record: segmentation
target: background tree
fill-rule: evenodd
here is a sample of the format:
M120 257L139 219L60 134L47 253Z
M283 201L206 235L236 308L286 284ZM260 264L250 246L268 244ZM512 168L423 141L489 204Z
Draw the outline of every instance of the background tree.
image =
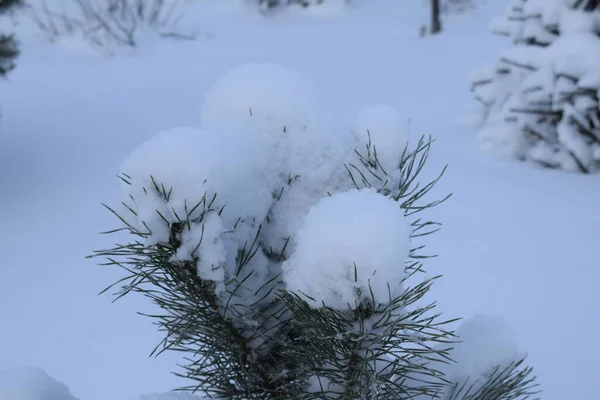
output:
M5 76L8 72L14 68L14 60L19 54L17 43L13 35L2 32L0 35L0 76ZM22 0L0 0L0 16L14 10L17 6L22 5Z
M440 0L431 0L431 34L435 34L441 32L442 27L441 22L441 16L440 18L441 11Z
M600 66L600 29L597 23L599 4L598 0L512 0L505 16L496 20L493 28L495 33L508 37L512 40L513 47L502 54L494 67L477 73L471 88L475 96L484 106L480 138L484 147L521 160L531 161L547 167L586 173L600 170L600 121L598 91L600 87L600 81L597 77Z

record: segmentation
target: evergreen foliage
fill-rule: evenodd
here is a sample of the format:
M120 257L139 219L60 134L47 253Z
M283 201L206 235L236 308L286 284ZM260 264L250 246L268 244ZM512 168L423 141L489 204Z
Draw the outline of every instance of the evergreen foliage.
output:
M15 58L19 55L18 45L13 35L2 32L0 35L0 76L4 76L13 69L15 65L14 62ZM0 0L0 15L13 11L17 7L23 4L21 0Z
M214 281L203 279L198 275L197 257L184 262L176 256L181 249L183 235L194 225L226 212L226 204L220 204L218 194L205 196L189 205L183 215L175 213L175 219L160 214L170 233L168 241L149 246L144 242L151 234L150 227L141 230L128 222L129 218L106 206L125 226L110 233L124 230L133 238L130 242L96 252L93 257L106 257L106 264L123 268L128 275L105 290L116 288L116 300L133 292L149 297L163 312L149 315L166 336L151 354L157 355L168 350L184 353L186 360L177 375L189 379L190 385L180 389L205 394L211 398L230 399L430 399L435 398L485 400L529 399L537 393L531 368L523 367L523 358L492 370L484 377L452 382L443 374L442 366L451 363L450 350L457 339L447 324L456 321L443 319L435 310L435 302L426 302L425 296L438 277L424 278L422 261L431 256L423 253L424 245L416 242L438 229L438 223L417 217L423 212L445 200L424 201L440 177L422 186L418 178L426 163L432 141L422 138L412 151L407 145L398 167L400 179L395 182L379 161L375 146L369 141L362 151L355 151L355 162L344 165L356 189L372 188L379 194L395 201L408 217L415 217L411 225L413 246L407 261L397 260L407 273L400 294L389 290L389 302L382 304L377 302L373 293L357 293L356 302L345 309L312 306L305 294L287 291L280 272L253 289L247 283L253 275L253 259L262 253L270 262L280 266L285 260L287 242L282 249L265 248L260 231L270 223L268 218L254 226L254 239L246 243L236 256L237 272L228 278L225 292L221 292ZM150 178L151 185L143 190L168 202L176 190ZM136 198L124 208L136 216ZM132 178L124 173L120 178L127 185L132 185ZM273 194L274 205L281 197L282 189ZM289 179L287 185L294 185L295 179Z
M511 38L514 47L501 56L494 68L477 75L472 84L471 89L476 99L484 105L485 113L480 137L485 146L499 150L515 158L534 162L547 167L587 173L600 170L600 117L598 91L600 87L600 78L597 71L600 67L600 60L597 56L600 50L600 30L595 22L600 17L600 6L597 0L513 0L505 17L500 18L494 25L494 33Z

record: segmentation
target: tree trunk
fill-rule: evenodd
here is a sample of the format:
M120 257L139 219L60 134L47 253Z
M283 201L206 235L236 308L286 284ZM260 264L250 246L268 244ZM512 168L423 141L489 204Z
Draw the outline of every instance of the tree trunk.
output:
M435 34L440 32L441 30L440 11L440 0L430 0L432 1L431 6L431 13L432 11L431 18L432 16L431 25L431 34Z

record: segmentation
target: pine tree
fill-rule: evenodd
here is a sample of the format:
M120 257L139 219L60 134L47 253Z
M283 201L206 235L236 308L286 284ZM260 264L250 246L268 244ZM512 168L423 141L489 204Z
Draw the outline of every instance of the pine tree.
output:
M600 83L595 77L600 62L590 58L600 50L600 31L592 21L598 16L599 4L597 0L568 0L568 7L562 8L564 2L547 2L539 0L513 0L505 17L496 21L493 32L511 38L514 47L500 58L495 67L478 75L472 85L473 94L484 106L485 112L481 140L490 147L500 147L512 156L522 160L532 161L547 167L587 173L600 170L600 116L598 112L598 91Z
M441 16L440 18L441 11L440 0L431 0L431 33L434 34L441 32Z
M19 54L17 43L12 34L0 33L0 76L5 76L8 72L14 68L14 60ZM22 4L22 0L0 0L0 15L4 14L13 10L18 6Z
M466 377L446 373L457 338L449 327L456 320L444 320L425 296L438 277L424 277L422 262L430 257L420 241L437 230L439 224L419 216L448 198L424 201L441 176L423 185L418 178L426 164L432 141L423 138L414 145L396 149L375 147L381 132L356 132L357 143L326 139L321 130L294 116L303 110L288 103L289 115L269 115L254 107L239 117L244 124L217 134L185 128L163 133L144 145L124 164L120 178L126 195L121 207L106 207L123 225L110 233L126 232L131 240L94 254L127 271L127 276L105 290L116 288L117 299L135 292L150 298L161 311L150 316L165 336L152 355L174 350L187 356L178 374L191 382L181 390L197 391L217 399L403 399L492 400L527 399L535 395L537 386L523 355L492 366L478 376ZM231 87L223 84L215 99L227 101L226 110L234 110L237 99L256 92L255 82L268 76L268 87L275 87L277 99L261 94L269 108L289 101L284 92L302 98L294 77L291 86L277 77L290 75L276 68L251 68L245 95L231 96ZM257 135L269 150L265 154L253 147L249 134ZM304 223L289 236L281 236L299 214ZM303 214L302 201L316 194L320 198ZM214 108L208 107L203 120L216 120ZM213 127L237 118L228 112ZM232 76L233 85L240 86L240 74ZM248 157L256 149L258 157Z

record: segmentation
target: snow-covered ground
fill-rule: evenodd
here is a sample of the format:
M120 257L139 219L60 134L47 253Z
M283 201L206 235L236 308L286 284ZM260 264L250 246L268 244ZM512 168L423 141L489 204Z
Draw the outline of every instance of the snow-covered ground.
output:
M9 81L0 83L1 122L0 127L0 278L0 369L22 365L39 367L68 385L79 400L128 400L145 393L171 389L182 383L170 374L177 360L173 354L154 359L147 356L160 337L149 320L135 314L150 307L144 299L131 297L110 305L110 297L95 294L120 276L120 272L83 259L95 249L109 247L113 239L96 233L114 227L115 221L99 204L117 202L118 165L140 142L167 128L198 125L203 94L225 71L249 62L275 62L312 77L319 87L321 107L329 114L351 119L360 108L379 103L394 105L410 120L412 137L430 133L437 139L428 168L431 177L447 163L450 169L436 190L439 195L454 192L452 199L429 214L444 223L444 229L427 242L440 258L428 261L429 272L445 274L429 295L449 317L486 313L501 314L515 328L521 348L528 351L547 400L591 400L597 398L595 380L600 352L595 345L600 318L596 305L600 297L595 290L600 274L595 248L600 237L597 201L600 196L600 177L562 173L490 158L477 150L475 128L460 122L477 107L468 90L470 70L491 61L507 43L488 34L488 20L504 11L502 0L446 21L445 32L437 37L419 38L419 28L426 19L425 5L421 0L356 2L356 10L307 15L293 13L265 19L224 1L203 0L190 20L202 34L195 42L146 39L137 50L122 52L111 58L96 56L74 41L52 46L39 42L28 27L22 25L23 55Z

